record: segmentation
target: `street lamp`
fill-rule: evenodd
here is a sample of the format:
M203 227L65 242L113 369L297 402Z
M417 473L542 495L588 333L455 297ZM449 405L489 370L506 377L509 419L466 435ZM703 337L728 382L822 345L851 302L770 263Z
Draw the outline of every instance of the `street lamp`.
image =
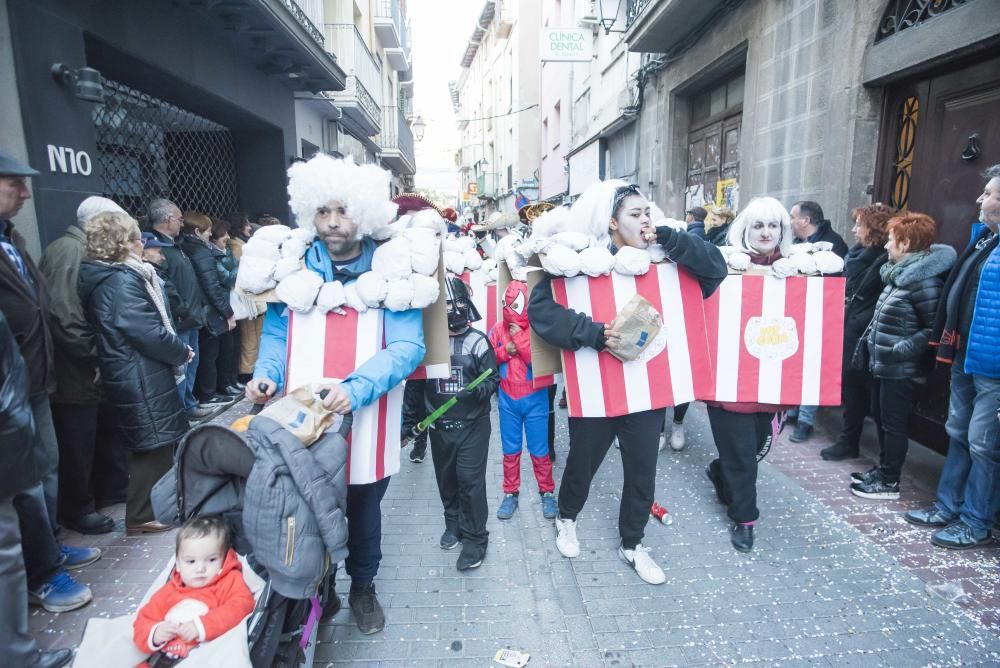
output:
M600 23L603 28L606 35L608 35L612 32L620 33L624 33L624 30L613 30L611 29L615 24L621 12L622 0L598 0L600 16Z
M426 127L426 123L424 121L421 116L418 115L411 123L411 127L414 133L415 137L417 141L422 141Z

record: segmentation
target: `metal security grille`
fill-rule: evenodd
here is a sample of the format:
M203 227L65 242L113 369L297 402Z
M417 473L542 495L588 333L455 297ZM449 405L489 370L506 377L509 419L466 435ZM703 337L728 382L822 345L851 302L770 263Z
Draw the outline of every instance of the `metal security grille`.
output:
M104 104L94 106L93 117L96 130L98 154L97 160L104 183L103 194L117 202L134 216L143 215L149 202L160 197L170 199L183 210L197 210L212 216L224 216L237 210L237 178L232 135L227 127L117 82L104 80Z

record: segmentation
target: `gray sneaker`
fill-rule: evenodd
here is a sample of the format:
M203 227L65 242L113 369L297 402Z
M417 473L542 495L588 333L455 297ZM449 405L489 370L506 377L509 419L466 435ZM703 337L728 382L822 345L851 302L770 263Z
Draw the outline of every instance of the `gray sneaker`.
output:
M971 527L959 520L932 534L931 539L932 544L946 549L961 550L976 548L992 541L992 536L988 530L983 537L976 537Z

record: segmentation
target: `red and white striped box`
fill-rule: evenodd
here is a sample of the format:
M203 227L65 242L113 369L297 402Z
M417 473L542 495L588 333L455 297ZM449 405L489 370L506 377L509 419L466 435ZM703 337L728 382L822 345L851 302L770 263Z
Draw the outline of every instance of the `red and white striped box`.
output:
M287 341L286 392L304 385L341 381L384 348L384 313L382 309L371 309L363 313L345 307L345 314L294 313L290 311ZM400 465L400 443L403 387L402 383L371 404L356 411L349 440L348 484L363 484L375 482L398 472Z
M652 265L648 274L635 277L616 274L594 278L583 276L553 279L552 285L555 301L572 310L589 315L597 322L610 323L625 304L637 293L650 302L663 316L664 323L660 333L638 359L624 363L607 352L586 348L575 351L562 350L561 355L570 417L611 417L676 405L709 396L715 383L708 350L701 290L697 280L670 262Z
M472 326L488 335L492 328L498 320L499 306L499 299L496 282L487 282L488 276L478 271L469 273L473 304L482 317L479 321L475 322Z
M836 277L795 277L783 279L768 276L747 274L729 276L704 304L711 356L716 372L713 400L725 402L745 402L782 405L840 405L843 335L845 279Z

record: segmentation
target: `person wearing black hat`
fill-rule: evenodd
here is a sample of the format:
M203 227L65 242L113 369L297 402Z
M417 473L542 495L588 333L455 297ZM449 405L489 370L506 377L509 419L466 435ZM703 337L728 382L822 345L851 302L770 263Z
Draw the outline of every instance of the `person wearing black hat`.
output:
M451 352L451 378L428 380L425 385L426 412L431 412L453 397L458 396L458 402L430 427L431 448L439 492L444 507L445 529L438 545L449 551L462 542L462 550L457 562L457 569L461 571L478 568L485 557L489 533L486 528L488 509L485 475L491 430L490 413L490 398L499 385L496 360L492 345L483 333L469 326L481 317L472 302L466 286L459 278L452 277L447 280L447 307ZM495 372L471 391L465 386L488 369Z
M687 210L685 220L687 227L687 232L691 233L702 239L706 239L705 220L708 215L706 209L700 206L694 206Z

